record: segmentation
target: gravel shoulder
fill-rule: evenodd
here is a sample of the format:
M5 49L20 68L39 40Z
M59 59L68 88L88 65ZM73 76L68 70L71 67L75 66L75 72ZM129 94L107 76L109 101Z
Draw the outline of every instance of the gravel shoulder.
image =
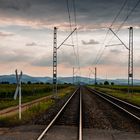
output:
M83 139L86 140L124 140L139 140L140 138L140 134L132 132L128 132L113 130L98 129L92 128L84 128L83 131ZM1 131L1 128L0 131L0 140L36 140L37 137L42 131L46 126L47 125L23 125L25 126L21 126L12 128L6 128ZM76 134L77 128L73 126L56 125L53 130L49 131L49 132L47 135L49 140L77 140L77 132Z
M130 118L125 114L124 114L118 110L113 106L99 97L92 93L91 93L84 88L82 89L83 97L83 127L86 128L106 129L109 130L116 130L128 132L136 132L140 133L140 128L139 124Z

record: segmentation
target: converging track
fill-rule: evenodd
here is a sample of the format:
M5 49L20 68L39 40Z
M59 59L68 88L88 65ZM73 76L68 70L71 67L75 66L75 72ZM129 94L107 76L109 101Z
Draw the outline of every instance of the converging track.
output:
M60 140L64 139L71 140L78 140L76 139L82 140L82 101L81 97L82 97L80 93L80 88L78 88L70 97L63 106L54 118L50 123L40 135L37 139L38 140L45 140L49 139L53 140ZM62 134L63 132L63 135L59 136L60 132ZM73 135L73 137L70 136Z
M121 100L112 96L96 90L94 89L92 89L88 88L88 90L100 97L114 106L121 110L122 112L123 114L123 112L127 114L132 118L139 122L140 124L140 107L134 105L127 102Z
M140 108L124 101L118 99L114 97L93 89L87 87L81 86L69 97L69 98L57 114L49 124L38 137L37 140L83 140L81 139L88 140L98 139L105 140L118 140L122 138L126 131L127 139L130 140L134 139L136 140L140 138ZM129 132L133 132L134 134L135 135L129 135ZM135 134L136 131L138 134L138 136L136 135Z

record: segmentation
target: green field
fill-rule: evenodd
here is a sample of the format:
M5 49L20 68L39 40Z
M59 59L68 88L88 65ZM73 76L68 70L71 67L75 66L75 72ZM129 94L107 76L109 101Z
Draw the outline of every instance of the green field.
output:
M114 85L99 85L95 87L94 86L90 86L96 88L98 90L102 91L106 93L114 96L118 98L126 101L136 105L140 106L140 86L135 86L132 88L130 88L130 92L128 94L128 86Z
M52 85L48 84L26 84L22 85L22 103L28 102L42 97L47 96L51 94L53 89ZM0 110L4 109L5 108L13 106L18 105L18 99L16 100L13 99L14 93L15 93L16 85L12 84L1 84L0 87ZM69 87L71 85L58 85L58 90Z
M64 98L66 96L70 95L75 89L75 87L71 86L64 86L63 89L59 90L57 96L55 93L55 98L48 98L48 100L45 100L35 105L34 105L28 109L22 112L22 119L20 120L19 121L18 114L12 115L13 116L0 117L0 126L14 126L28 123L29 122L38 116L42 113L44 112L56 103L56 101L57 101Z

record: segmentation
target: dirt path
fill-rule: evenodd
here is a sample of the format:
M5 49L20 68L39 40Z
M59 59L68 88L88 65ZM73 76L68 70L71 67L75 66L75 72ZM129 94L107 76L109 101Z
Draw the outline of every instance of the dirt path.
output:
M5 117L13 115L18 113L19 106L18 105L16 106L11 107L1 110L0 113L0 117ZM22 105L22 111L24 111L28 109L30 107L37 104L42 101L47 100L53 96L51 95L44 97L34 100L30 102L24 103Z

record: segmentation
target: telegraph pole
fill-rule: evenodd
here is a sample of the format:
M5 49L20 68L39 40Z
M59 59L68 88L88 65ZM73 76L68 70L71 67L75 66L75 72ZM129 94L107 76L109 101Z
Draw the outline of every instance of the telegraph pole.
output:
M74 66L73 68L73 86L74 84Z
M63 45L73 46L74 45L64 44L69 38L77 29L76 27L66 38L57 48L57 29L58 28L54 27L54 33L53 48L53 92L56 93L57 93L57 50Z
M126 46L124 42L120 39L114 31L110 28L110 30L118 39L118 40L122 43L117 45L123 45L128 51L128 94L130 91L130 86L133 93L133 27L130 27L129 30L129 47ZM106 45L109 46L114 46L114 44L112 45Z
M53 49L53 92L56 93L57 93L57 29L58 28L54 27L54 36Z
M128 64L128 94L130 91L130 86L132 91L133 86L133 27L130 27L129 30L129 49Z
M95 87L97 84L97 68L95 66Z
M89 74L89 86L90 84L90 72Z

